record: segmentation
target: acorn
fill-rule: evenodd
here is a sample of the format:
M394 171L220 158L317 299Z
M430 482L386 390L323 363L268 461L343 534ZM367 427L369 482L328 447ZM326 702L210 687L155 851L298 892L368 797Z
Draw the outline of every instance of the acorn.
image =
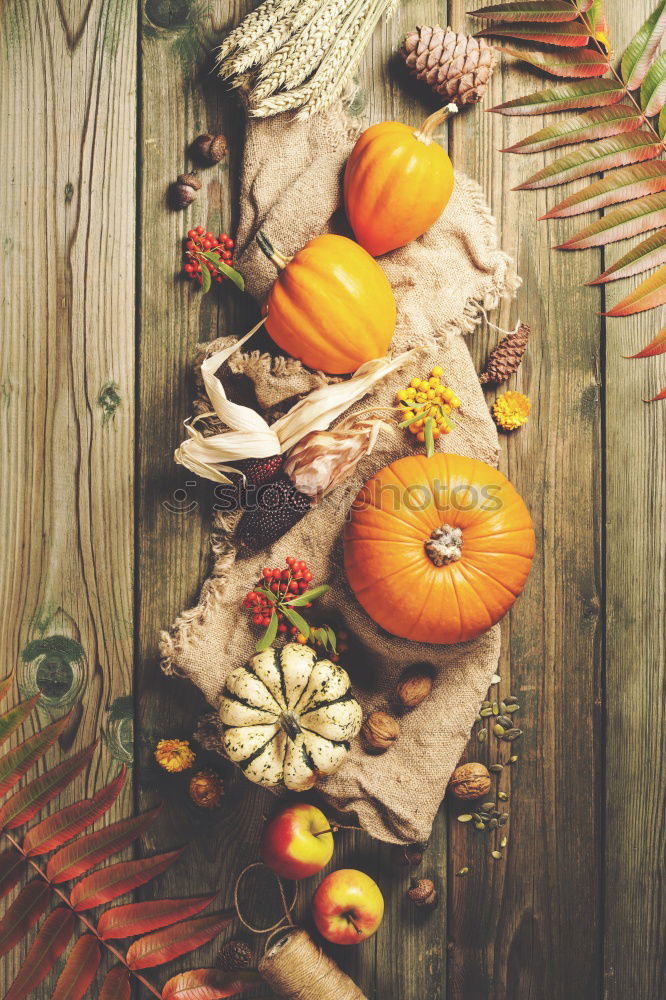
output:
M192 144L191 149L192 154L198 161L204 165L213 165L218 163L227 155L228 149L227 142L225 136L221 134L215 135L209 133L205 133L197 137Z
M175 183L171 185L170 192L170 199L174 208L181 209L186 207L196 200L198 193L202 186L195 174L191 173L179 175Z
M395 867L417 867L421 864L427 845L422 843L413 843L404 845L393 845L391 852L391 858L392 862Z
M437 892L434 883L431 879L425 878L418 879L412 878L410 883L411 887L407 892L409 898L418 908L434 908L437 903Z

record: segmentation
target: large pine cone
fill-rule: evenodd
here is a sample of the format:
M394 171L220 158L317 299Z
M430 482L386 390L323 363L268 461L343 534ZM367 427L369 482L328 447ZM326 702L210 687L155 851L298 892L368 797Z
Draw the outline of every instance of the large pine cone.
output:
M451 28L421 26L406 36L401 53L412 74L429 86L447 102L460 106L481 100L498 59L498 51L484 40L454 32Z

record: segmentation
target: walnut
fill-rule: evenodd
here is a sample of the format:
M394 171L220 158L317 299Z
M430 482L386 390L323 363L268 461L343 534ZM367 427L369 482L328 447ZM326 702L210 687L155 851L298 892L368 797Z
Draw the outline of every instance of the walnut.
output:
M396 695L401 705L405 708L414 708L426 699L431 694L435 672L426 664L415 664L404 671L401 676L396 687Z
M427 878L417 879L412 878L411 881L411 886L407 893L408 896L417 907L430 908L434 908L437 903L437 891L433 881Z
M367 750L378 753L385 752L397 741L400 735L400 726L397 720L385 712L381 711L373 711L366 719L362 728L362 734Z
M460 799L466 800L477 799L488 794L491 788L491 780L490 773L484 765L478 762L474 762L461 765L455 769L450 779L449 786L454 794Z

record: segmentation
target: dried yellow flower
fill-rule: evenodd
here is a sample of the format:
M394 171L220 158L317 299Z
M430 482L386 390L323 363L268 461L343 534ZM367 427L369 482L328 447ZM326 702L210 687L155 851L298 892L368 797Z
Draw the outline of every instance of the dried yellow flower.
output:
M498 397L493 406L493 416L498 426L505 430L514 430L527 422L531 406L530 400L523 394L515 391L509 390Z
M214 771L209 769L197 773L191 778L189 788L190 795L195 804L202 808L214 808L220 806L224 791L223 779Z
M154 755L156 760L160 766L170 773L180 772L191 767L195 759L195 753L190 749L189 742L176 739L163 739L158 742Z

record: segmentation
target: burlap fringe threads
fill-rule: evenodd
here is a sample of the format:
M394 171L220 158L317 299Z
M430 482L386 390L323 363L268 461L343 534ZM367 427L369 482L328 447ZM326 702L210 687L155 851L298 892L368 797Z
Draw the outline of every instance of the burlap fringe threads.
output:
M275 992L286 1000L368 1000L349 977L327 956L304 929L292 928L275 932L273 943L269 943L263 958L259 964L258 971Z

